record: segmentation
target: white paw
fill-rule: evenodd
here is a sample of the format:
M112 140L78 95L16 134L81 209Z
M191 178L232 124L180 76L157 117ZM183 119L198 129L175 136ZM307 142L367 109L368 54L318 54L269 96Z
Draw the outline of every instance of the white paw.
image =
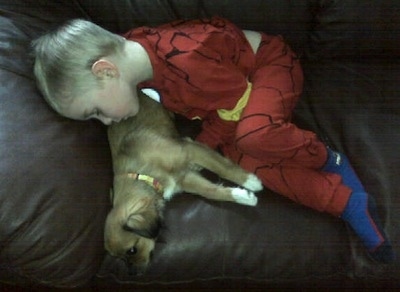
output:
M231 192L232 196L237 203L250 206L254 206L257 205L258 200L254 193L250 192L247 190L239 188L231 188Z
M249 175L246 181L243 185L243 187L254 192L261 191L263 188L262 182L260 180L257 176L253 174L249 174Z
M164 190L163 194L163 198L168 201L171 200L175 193L176 192L172 192L174 191L170 189L165 189L167 190Z
M167 201L171 200L174 195L178 192L179 192L179 190L175 188L175 183L164 188L163 194L163 198Z

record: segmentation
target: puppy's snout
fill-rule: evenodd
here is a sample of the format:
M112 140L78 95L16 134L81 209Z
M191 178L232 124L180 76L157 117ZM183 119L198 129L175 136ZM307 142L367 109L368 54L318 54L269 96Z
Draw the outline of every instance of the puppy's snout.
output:
M129 276L134 276L138 275L137 270L133 264L127 259L126 262L127 267Z
M131 276L140 276L144 274L145 270L145 268L141 268L140 266L136 266L135 264L131 263L129 259L126 259L126 264L128 271L128 275Z

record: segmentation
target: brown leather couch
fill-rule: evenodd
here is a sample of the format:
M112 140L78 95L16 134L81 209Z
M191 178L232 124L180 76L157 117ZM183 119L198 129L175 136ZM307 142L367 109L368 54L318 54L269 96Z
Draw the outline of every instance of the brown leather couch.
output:
M337 149L347 153L368 191L375 196L384 225L396 250L400 254L400 78L400 2L396 0L234 0L226 1L204 0L172 0L166 1L144 0L0 0L0 258L0 281L4 287L20 286L34 288L46 287L127 288L137 291L146 288L218 288L250 290L254 289L295 287L322 290L326 288L400 288L400 261L384 266L372 262L366 255L358 240L341 220L307 209L267 190L260 194L258 207L252 208L228 203L212 202L190 195L178 196L168 203L163 227L150 269L144 276L130 276L124 263L107 255L103 247L103 224L110 205L108 195L112 180L111 162L105 127L96 121L78 122L60 117L47 106L36 88L32 73L31 40L68 19L87 18L114 32L123 32L134 26L155 25L179 18L193 18L220 15L228 18L243 28L283 35L302 58L306 81L303 97L296 110L295 121L301 126L315 131ZM179 119L179 128L187 135L195 135L198 126Z

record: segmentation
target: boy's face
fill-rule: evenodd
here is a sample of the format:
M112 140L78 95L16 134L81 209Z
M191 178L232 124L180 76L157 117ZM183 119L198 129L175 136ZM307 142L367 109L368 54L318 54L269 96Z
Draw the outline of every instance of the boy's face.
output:
M113 122L118 122L120 121L136 115L139 109L139 104L136 91L130 85L122 83L116 79L106 83L104 89L99 89L91 91L88 95L74 98L70 104L62 109L61 115L77 120L87 120L92 118L100 120L104 125L109 125Z

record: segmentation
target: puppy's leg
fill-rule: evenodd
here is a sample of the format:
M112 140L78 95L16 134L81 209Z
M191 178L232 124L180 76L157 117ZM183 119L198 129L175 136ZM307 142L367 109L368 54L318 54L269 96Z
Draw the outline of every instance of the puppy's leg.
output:
M196 142L191 142L187 141L185 146L188 152L190 159L190 161L215 173L221 177L244 187L245 188L255 192L263 189L262 183L257 177L256 175L249 173L244 170L239 166L228 159L224 157L217 152L211 149L206 146Z
M224 186L215 184L209 181L196 172L191 171L187 173L181 183L182 189L187 192L197 194L209 199L223 201L229 201L234 202L245 205L254 206L256 205L258 200L254 193L245 189L239 188L224 187Z

